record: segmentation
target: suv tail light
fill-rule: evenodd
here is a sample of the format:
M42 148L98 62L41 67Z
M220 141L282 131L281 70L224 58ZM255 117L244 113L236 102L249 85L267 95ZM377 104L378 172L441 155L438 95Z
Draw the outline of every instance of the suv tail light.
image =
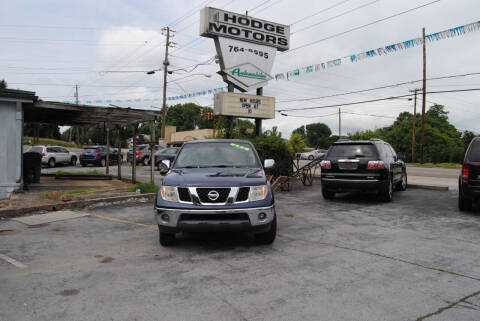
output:
M150 161L152 158L152 156L150 154L148 158Z
M79 155L81 158L83 154L81 153Z
M100 156L100 152L96 152L98 153L94 153L93 156Z
M320 164L321 168L324 169L331 169L331 161L327 160L322 160Z
M385 167L384 162L382 161L369 161L367 167L369 169L384 169Z
M46 153L43 152L39 154L42 156L43 157L47 156L46 155Z
M141 155L141 151L136 151L136 155L139 156Z
M463 164L462 167L462 181L466 182L468 181L469 173L469 168L468 164Z

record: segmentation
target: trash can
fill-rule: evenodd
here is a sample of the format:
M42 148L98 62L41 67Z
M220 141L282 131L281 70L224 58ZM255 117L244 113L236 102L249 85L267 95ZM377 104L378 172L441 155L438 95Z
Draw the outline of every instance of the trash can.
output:
M42 157L39 153L33 152L27 152L23 154L23 175L25 183L39 183L41 174L41 163Z

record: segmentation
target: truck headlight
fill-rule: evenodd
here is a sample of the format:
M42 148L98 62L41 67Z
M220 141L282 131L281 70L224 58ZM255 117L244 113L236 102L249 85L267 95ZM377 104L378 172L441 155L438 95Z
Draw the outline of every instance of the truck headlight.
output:
M249 201L259 201L265 199L268 193L268 186L266 185L261 185L257 186L251 186L250 188L249 197Z
M162 199L166 201L174 202L178 202L179 200L178 198L177 187L173 186L166 186L162 185L160 189Z

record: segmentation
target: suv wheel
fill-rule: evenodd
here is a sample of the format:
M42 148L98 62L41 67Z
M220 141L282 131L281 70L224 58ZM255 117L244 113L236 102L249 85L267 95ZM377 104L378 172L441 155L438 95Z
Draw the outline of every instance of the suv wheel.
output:
M55 167L56 163L54 158L50 158L48 162L49 167L51 168Z
M106 160L104 159L102 159L100 163L101 167L105 167L106 165Z
M276 235L277 228L276 219L276 213L271 224L270 230L267 232L256 234L254 235L256 243L261 244L270 244L274 242Z
M472 208L472 201L464 197L461 191L462 190L459 190L458 199L458 207L460 211L470 211Z
M324 199L330 200L334 198L335 194L335 192L326 190L327 189L322 188L322 195Z
M73 166L76 166L77 160L77 158L76 157L72 157L71 160L70 164Z
M313 160L314 158L314 156L313 155L309 155L308 158L309 160Z
M144 157L143 160L143 164L144 166L148 166L149 162L148 157Z
M388 181L385 185L380 191L380 196L384 202L391 202L393 197L393 182L391 177L389 177Z
M165 233L159 232L159 241L162 246L170 246L174 244L175 242L175 234L169 233Z
M397 182L396 189L399 191L405 191L407 188L407 175L405 171L404 173L403 171L401 180L398 184Z

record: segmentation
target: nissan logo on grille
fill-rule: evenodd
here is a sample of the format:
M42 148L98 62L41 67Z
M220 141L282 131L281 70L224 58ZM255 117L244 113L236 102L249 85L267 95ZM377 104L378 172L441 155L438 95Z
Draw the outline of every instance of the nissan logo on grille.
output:
M211 190L207 195L210 200L214 201L218 199L220 195L219 194L217 191L213 190Z

